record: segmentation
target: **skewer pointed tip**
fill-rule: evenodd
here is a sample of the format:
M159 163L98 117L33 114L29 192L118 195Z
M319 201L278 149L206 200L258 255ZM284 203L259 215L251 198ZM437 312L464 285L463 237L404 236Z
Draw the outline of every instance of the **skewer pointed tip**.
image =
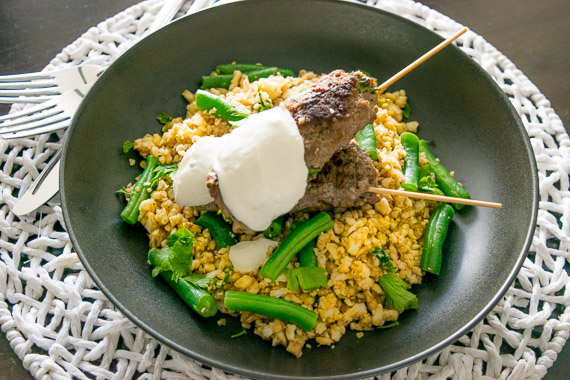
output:
M383 92L389 87L404 76L423 63L440 51L463 34L468 31L468 27L464 27L450 37L445 40L417 59L409 65L383 83L377 87L378 91Z

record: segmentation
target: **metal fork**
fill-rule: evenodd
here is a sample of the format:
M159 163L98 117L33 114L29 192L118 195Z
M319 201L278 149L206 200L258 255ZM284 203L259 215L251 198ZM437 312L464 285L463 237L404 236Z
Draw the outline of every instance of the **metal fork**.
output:
M2 116L0 116L0 137L7 139L21 138L54 131L65 128L70 124L71 119L79 105L93 84L89 83L69 91L53 99L17 112Z
M8 75L0 76L0 102L44 102L39 105L0 117L0 137L7 139L22 138L66 128L76 109L92 84L104 70L102 66L84 65L59 70L15 75ZM166 0L154 21L146 33L149 34L170 22L186 3L186 0ZM185 14L187 15L213 4L217 0L194 0Z
M59 95L83 85L94 82L102 72L104 68L94 65L82 65L50 71L21 74L7 75L0 75L0 103L38 103L50 100L55 96Z
M51 100L34 107L8 115L0 117L0 136L6 139L30 136L67 127L70 123L72 117L91 84L74 91L70 91ZM24 214L33 211L39 203L35 202L33 207L25 207L28 195L36 195L33 193L41 193L42 202L49 200L58 190L57 186L42 186L45 179L53 173L59 174L59 150L44 170L23 195L19 194L19 199L12 211L18 215ZM149 29L149 34L171 21L186 1L166 0L154 23ZM216 0L195 0L185 14L187 15L216 2ZM7 128L16 127L18 125L18 131L5 135ZM25 128L33 123L37 125L32 129ZM50 120L50 124L46 126L46 120ZM41 120L46 115L48 119ZM26 117L27 121L19 118Z

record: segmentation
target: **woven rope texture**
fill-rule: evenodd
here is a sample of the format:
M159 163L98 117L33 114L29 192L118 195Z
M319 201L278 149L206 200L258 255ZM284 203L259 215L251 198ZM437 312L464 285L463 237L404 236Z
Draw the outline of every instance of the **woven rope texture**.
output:
M172 350L145 334L115 308L97 288L81 265L66 233L61 208L57 197L39 209L35 215L18 218L11 211L19 197L29 186L60 146L61 132L55 134L11 141L0 140L0 326L25 366L36 379L227 379L242 378L207 367ZM549 102L513 63L477 34L469 31L457 41L458 45L492 76L507 95L520 115L530 137L538 165L540 196L538 220L530 254L513 285L488 316L455 343L421 362L380 377L386 379L541 379L552 364L568 338L570 329L570 293L565 265L570 258L570 194L569 190L570 142L560 119L552 109ZM162 0L149 0L136 5L93 27L54 58L46 69L89 63L108 65L145 33L162 5ZM410 0L379 0L366 3L411 19L447 38L462 26L434 10Z

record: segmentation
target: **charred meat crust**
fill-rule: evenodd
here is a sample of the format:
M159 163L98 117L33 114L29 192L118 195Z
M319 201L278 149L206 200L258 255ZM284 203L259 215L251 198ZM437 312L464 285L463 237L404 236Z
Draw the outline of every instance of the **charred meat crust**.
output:
M299 201L292 211L308 210L307 211L332 209L338 207L353 207L360 206L366 203L376 204L381 198L378 194L368 192L369 187L377 185L376 180L378 173L367 153L356 145L352 143L348 148L338 151L323 167L314 180L308 182L305 194Z
M359 72L349 74L342 70L336 70L321 78L306 91L285 100L284 104L292 115L304 140L305 161L308 168L321 168L339 150L348 146L354 135L366 125L373 122L376 117L375 109L377 97L377 92L359 92L359 83L368 78Z

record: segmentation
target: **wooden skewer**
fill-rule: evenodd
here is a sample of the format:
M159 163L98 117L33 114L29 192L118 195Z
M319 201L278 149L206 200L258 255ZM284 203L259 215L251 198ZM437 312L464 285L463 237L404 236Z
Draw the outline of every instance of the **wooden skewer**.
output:
M401 78L430 58L434 55L452 42L469 29L465 27L459 31L455 34L439 44L406 67L382 84L378 88L380 92L384 92L389 86L393 84Z
M496 208L502 208L502 204L493 202L474 200L454 197L442 196L432 194L382 188L370 187L368 191L373 193L394 195L399 196L405 196L410 198L430 200L451 203ZM383 93L387 88L440 51L464 33L468 31L468 27L464 27L453 35L433 48L386 81L376 89Z
M502 208L502 204L493 202L483 201L453 197L436 195L427 193L415 192L374 187L370 187L367 191L380 194L386 194L400 196L405 196L410 198L431 200L444 202L449 203L453 203L476 206L488 207L497 209Z
M460 198L436 195L432 194L389 189L373 187L369 187L369 192L375 192L373 193L403 196L411 198L431 200L444 202L486 207L495 208L502 208L502 204L499 203ZM437 53L463 34L469 30L466 26L452 36L439 44L423 55L379 86L378 91L383 92L390 86L414 69Z

